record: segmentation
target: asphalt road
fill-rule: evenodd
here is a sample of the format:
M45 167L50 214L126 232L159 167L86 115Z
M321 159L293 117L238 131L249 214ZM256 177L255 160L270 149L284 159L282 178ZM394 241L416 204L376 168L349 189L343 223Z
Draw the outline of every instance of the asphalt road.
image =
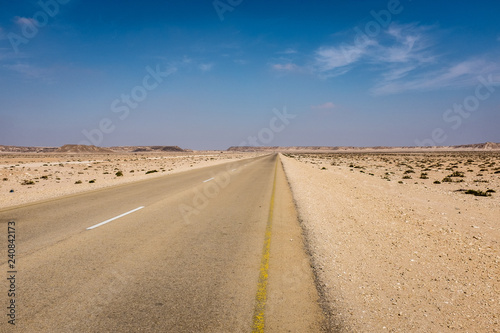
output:
M304 252L303 242L291 195L277 154L255 158L191 171L0 211L1 236L0 269L8 279L8 221L15 222L15 297L8 297L10 283L5 277L0 290L3 312L0 327L2 332L245 332L264 330L268 332L320 332L324 321L307 256ZM9 301L15 298L15 326L8 323Z

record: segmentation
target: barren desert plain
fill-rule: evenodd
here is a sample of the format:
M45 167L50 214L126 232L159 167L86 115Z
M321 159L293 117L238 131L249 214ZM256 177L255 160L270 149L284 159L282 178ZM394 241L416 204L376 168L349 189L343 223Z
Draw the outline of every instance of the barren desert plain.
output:
M500 198L500 151L406 152L362 152L312 153L287 151L279 155L293 195L304 237L304 245L314 272L317 288L331 327L341 331L364 332L499 332L500 294ZM211 152L63 153L5 153L0 155L0 209L150 178L257 156L268 152Z
M500 152L443 152L420 154L403 153L397 154L368 153L334 154L288 154L282 160L291 187L320 286L333 314L333 326L356 332L498 332L500 307L500 219L500 200L497 193L500 189Z
M51 154L0 154L0 209L4 208L57 197L63 195L78 193L155 177L222 163L243 158L253 157L259 154L225 153L218 152L176 153L143 153L91 154L87 153Z

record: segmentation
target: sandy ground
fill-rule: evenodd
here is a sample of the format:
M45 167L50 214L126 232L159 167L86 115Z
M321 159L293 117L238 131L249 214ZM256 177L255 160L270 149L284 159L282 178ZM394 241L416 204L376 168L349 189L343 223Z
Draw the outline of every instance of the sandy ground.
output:
M207 152L207 153L184 154L174 153L152 153L106 154L102 155L94 154L0 154L0 209L55 197L151 178L188 170L222 163L233 160L252 157L258 155L257 153L222 153Z
M281 158L292 189L320 283L331 309L335 323L346 331L363 332L500 332L500 192L500 153L441 153L437 154L296 154ZM465 189L485 192L489 189L491 196L477 196L465 194Z

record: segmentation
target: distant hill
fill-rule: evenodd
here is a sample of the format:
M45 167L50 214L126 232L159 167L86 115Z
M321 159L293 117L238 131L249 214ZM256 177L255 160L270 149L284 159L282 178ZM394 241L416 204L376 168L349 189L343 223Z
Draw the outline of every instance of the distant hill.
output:
M59 153L115 153L111 150L106 148L98 147L97 147L93 145L85 145L67 144L55 150L54 152Z
M132 152L147 151L155 151L174 152L183 152L185 151L181 148L177 146L151 146L149 147L145 147L137 148Z
M391 152L402 151L414 152L427 151L481 151L500 150L500 143L487 142L485 143L451 146L421 147L403 146L405 147L393 147L385 146L365 147L341 146L295 146L283 147L275 146L263 147L241 146L234 146L227 149L227 151L236 152L269 152L273 151L286 152L324 152L369 151Z
M454 147L458 149L463 148L481 149L484 150L499 150L500 148L500 143L486 142L487 143L473 144L464 145L454 146Z
M116 152L188 152L192 151L190 150L183 149L177 146L117 146L108 148Z
M16 146L12 146L0 145L0 152L7 153L46 153L53 152L59 148L56 147L30 147Z
M234 146L227 149L230 152L335 152L354 152L358 151L365 152L418 152L441 151L500 151L500 143L487 142L483 143L452 146L422 147L390 147L386 146L364 147L342 146L293 146L285 147L275 146L263 147L241 146ZM61 147L34 147L12 146L0 145L0 153L41 153L94 154L125 153L163 153L167 152L180 153L189 153L194 151L187 149L183 149L177 146L118 146L105 148L91 145L66 144Z
M0 145L0 153L55 153L78 154L78 153L85 154L97 154L120 153L143 152L192 152L192 150L184 149L177 146L120 146L105 148L92 145L86 145L69 144L59 147L34 147L10 146Z

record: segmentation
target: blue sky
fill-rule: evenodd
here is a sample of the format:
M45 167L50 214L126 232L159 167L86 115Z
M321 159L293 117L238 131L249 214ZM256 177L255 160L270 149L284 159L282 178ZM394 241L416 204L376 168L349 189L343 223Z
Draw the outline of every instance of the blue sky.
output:
M102 146L127 145L174 145L194 149L225 149L229 146L252 142L259 145L323 145L376 146L451 145L491 141L500 142L500 30L498 1L368 1L260 1L238 0L194 1L121 1L44 0L38 1L1 1L0 10L0 145L59 146L68 143L92 143Z

